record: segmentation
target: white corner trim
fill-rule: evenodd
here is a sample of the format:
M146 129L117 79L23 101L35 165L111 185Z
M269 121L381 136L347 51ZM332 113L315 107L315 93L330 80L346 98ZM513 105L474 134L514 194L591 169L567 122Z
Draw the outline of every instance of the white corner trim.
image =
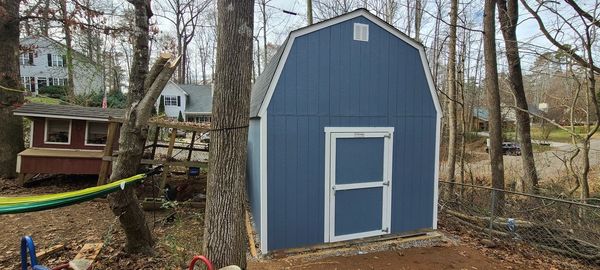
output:
M268 134L267 125L267 115L264 116L259 119L260 131L260 149L259 153L260 157L260 249L263 254L267 254L268 250L268 207L267 180L268 174L267 165L267 138Z
M259 118L265 115L274 91L286 62L294 42L296 38L345 21L362 16L397 37L411 46L418 50L426 77L428 82L430 93L437 111L439 115L441 112L441 108L432 77L428 64L423 45L419 43L371 13L364 9L360 9L349 13L291 32L285 48L269 86L265 97L260 106L258 114Z
M177 84L171 81L168 82L172 84L173 84L177 90L184 94L185 95L187 96L190 95ZM163 90L164 92L164 89Z
M21 154L19 154L17 155L16 168L16 173L20 173L21 171L21 167L22 159Z
M49 142L47 141L48 127L48 119L52 119L50 118L45 118L44 133L44 144L48 144L65 145L69 145L71 144L72 130L72 121L73 120L69 119L69 125L68 140L66 143L62 142Z
M95 121L86 121L85 133L84 138L84 146L106 146L106 144L96 144L88 143L88 135L89 123ZM108 133L108 124L107 126L107 135Z
M438 209L439 187L439 179L440 159L439 161L440 155L441 133L441 119L442 121L441 111L439 111L436 120L436 135L435 150L434 173L434 179L433 208L432 229L437 230L438 218Z
M35 120L33 119L29 119L30 123L30 137L29 148L31 148L33 147L34 133Z

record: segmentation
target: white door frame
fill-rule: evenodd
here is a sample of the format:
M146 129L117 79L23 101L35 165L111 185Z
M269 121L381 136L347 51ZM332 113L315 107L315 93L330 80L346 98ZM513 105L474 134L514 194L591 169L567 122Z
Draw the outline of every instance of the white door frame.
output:
M334 242L366 237L381 235L390 233L391 221L391 205L392 173L393 139L394 127L325 127L325 170L324 231L324 242ZM384 138L384 143L383 181L335 185L335 165L336 145L335 140L339 138ZM334 231L335 225L335 200L331 200L336 190L345 190L361 188L370 188L373 187L382 187L383 191L382 220L382 229L345 235L336 236Z

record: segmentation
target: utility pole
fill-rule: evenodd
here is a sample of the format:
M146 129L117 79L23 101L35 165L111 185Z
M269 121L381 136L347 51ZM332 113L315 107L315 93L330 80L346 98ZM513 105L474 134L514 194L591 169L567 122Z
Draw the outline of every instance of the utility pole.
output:
M313 23L312 5L312 0L307 0L307 15L308 25L312 25Z

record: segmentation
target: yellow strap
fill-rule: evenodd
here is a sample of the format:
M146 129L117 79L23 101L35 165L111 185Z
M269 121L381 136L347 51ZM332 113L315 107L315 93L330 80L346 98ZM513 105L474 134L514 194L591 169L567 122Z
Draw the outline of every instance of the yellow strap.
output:
M123 183L127 183L135 181L144 178L146 174L139 174L128 178L123 179L100 186L97 186L75 191L53 194L40 195L21 197L0 197L0 206L7 205L23 203L41 202L46 201L66 198L79 196L88 194L116 187Z

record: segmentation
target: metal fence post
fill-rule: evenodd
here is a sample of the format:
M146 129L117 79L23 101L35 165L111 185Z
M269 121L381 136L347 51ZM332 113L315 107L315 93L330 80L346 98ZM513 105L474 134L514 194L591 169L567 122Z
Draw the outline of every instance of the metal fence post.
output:
M493 230L493 224L495 216L495 212L496 196L496 190L492 189L491 194L490 213L489 229L489 233L490 241L494 240L493 239L493 234L492 236Z

